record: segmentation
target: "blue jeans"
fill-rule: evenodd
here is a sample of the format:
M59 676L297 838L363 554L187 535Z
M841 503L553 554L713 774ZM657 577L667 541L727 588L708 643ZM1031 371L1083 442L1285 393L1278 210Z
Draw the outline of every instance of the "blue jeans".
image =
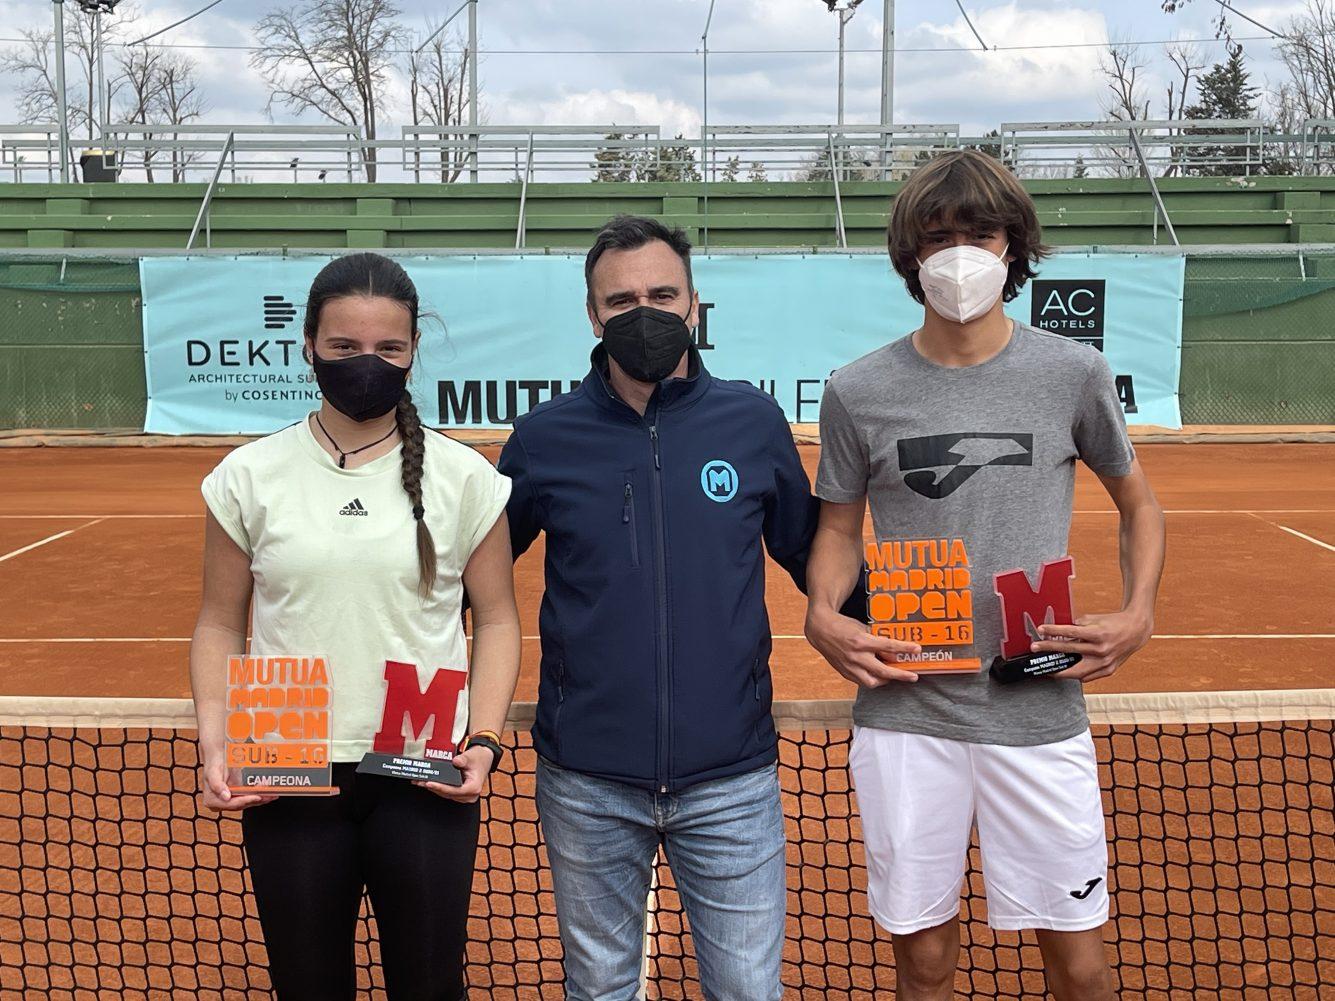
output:
M553 877L569 1001L628 1001L637 997L644 946L646 903L657 849L662 844L689 922L705 997L711 1001L777 1001L783 997L780 976L786 917L786 869L784 824L776 767L771 765L743 775L701 783L672 794L661 794L563 769L540 758L537 771L537 801Z

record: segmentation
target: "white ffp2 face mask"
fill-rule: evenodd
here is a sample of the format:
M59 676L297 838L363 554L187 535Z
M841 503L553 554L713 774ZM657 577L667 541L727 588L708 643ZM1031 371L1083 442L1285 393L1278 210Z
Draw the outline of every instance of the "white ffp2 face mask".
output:
M1008 273L1005 249L999 257L984 249L969 244L945 249L930 256L925 263L919 260L919 281L934 310L940 315L957 323L966 323L987 313L1001 295Z

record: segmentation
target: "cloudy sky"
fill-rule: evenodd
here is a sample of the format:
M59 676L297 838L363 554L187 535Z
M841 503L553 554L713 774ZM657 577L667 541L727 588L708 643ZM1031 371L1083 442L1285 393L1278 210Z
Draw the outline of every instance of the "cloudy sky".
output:
M896 121L960 124L966 135L993 128L1002 121L1096 118L1105 85L1098 72L1100 49L1111 39L1141 41L1152 81L1153 113L1161 116L1168 66L1161 42L1177 37L1199 39L1208 63L1224 57L1212 24L1219 7L1211 0L1193 0L1181 14L1165 15L1158 0L966 0L965 6L988 45L1018 48L982 53L953 0L897 0ZM666 134L698 135L701 116L701 36L709 0L481 0L479 10L483 101L489 123L660 124ZM827 123L835 120L837 22L820 0L717 0L710 35L710 122L718 124ZM267 96L262 80L246 63L253 25L278 0L225 0L217 8L157 40L183 46L197 61L211 122L259 122ZM848 27L847 121L874 122L879 116L881 0L865 0ZM20 29L48 27L52 17L50 0L0 0L0 46L11 46ZM1233 16L1234 33L1244 44L1256 84L1281 81L1282 69L1260 31ZM203 7L204 0L138 1L143 34ZM1304 6L1304 0L1235 0L1232 5L1278 30ZM399 0L403 23L421 37L428 22L454 9L457 0ZM0 122L14 122L15 80L0 75ZM390 102L390 136L407 120L401 88Z

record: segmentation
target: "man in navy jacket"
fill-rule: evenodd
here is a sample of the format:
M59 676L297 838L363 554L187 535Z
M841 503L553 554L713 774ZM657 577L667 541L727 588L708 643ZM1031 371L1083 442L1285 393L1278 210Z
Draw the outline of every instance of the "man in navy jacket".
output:
M540 617L542 664L534 742L539 755L537 799L553 874L565 960L567 997L575 1001L620 1001L637 996L653 859L663 845L690 922L705 996L722 1001L778 1000L786 905L785 851L769 664L771 633L764 601L764 547L804 588L806 561L819 513L784 414L773 398L745 383L712 379L690 339L699 311L685 234L651 219L620 216L601 230L586 260L587 310L598 343L582 386L519 419L500 459L500 469L514 481L508 516L516 556L546 531L546 586Z

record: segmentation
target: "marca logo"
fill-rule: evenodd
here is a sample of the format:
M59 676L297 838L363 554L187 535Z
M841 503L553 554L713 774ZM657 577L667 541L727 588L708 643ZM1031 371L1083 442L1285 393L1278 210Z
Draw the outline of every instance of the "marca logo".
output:
M994 589L999 598L1003 622L1002 655L1008 659L1019 657L1029 652L1031 641L1031 628L1049 622L1070 623L1074 618L1071 580L1075 577L1074 562L1070 556L1058 560L1046 562L1041 566L1037 588L1030 585L1027 573L1023 569L997 574L994 579Z
M711 500L718 503L724 503L733 499L737 492L739 484L738 474L733 466L725 460L716 459L705 463L701 471L701 487L706 496Z
M451 756L454 749L452 734L460 696L467 680L467 672L440 668L432 676L425 690L420 687L416 665L386 660L385 668L386 694L380 727L374 737L373 750L378 753L399 755L404 753L407 739L426 739L424 749L425 757L446 758Z
M369 512L363 505L359 499L355 499L343 507L339 512L340 516L359 516L363 517L368 516Z
M1105 303L1106 281L1102 279L1074 280L1054 280L1036 279L1032 282L1031 299L1031 326L1066 336L1102 351L1104 347Z

